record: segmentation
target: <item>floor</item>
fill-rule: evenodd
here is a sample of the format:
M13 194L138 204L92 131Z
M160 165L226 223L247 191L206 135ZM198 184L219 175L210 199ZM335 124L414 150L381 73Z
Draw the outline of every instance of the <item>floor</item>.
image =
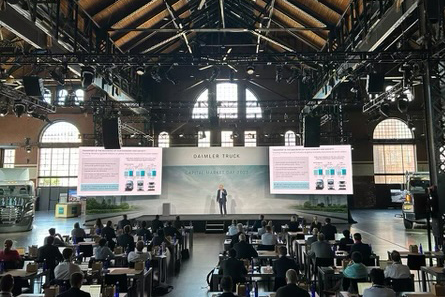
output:
M400 250L407 249L410 244L422 244L425 250L427 250L427 240L426 231L421 225L412 230L404 230L402 219L395 216L400 214L400 210L359 210L352 213L353 217L358 223L351 226L352 233L359 232L362 234L364 242L371 243L374 251L383 259L387 259L386 254L387 250L398 249ZM183 262L180 274L176 277L170 278L170 284L175 288L168 296L174 297L185 296L207 296L207 289L206 276L217 264L219 251L223 249L223 241L224 235L220 234L204 234L196 233L194 239L194 245L193 252L190 259ZM73 224L80 219L55 219L52 212L37 212L34 228L31 232L20 233L0 234L0 241L9 238L13 239L15 247L25 247L32 244L43 244L43 238L47 235L47 230L51 227L55 227L58 233L64 234L68 234L72 228ZM337 225L338 232L349 227L346 225Z

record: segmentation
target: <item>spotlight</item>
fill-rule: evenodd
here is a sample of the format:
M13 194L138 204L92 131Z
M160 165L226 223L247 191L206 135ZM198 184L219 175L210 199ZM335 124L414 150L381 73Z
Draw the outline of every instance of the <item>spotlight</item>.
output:
M144 67L140 66L138 68L137 66L136 73L141 76L145 74L145 70Z
M397 101L397 105L398 109L401 113L406 113L408 111L409 101L409 100L406 94L405 93L401 93Z
M51 77L60 85L65 85L65 76L66 72L64 68L60 67L56 67L51 71L50 72Z
M27 146L26 149L26 153L29 153L27 154L31 153L31 146Z
M20 102L16 102L13 107L13 111L17 117L21 117L26 111L26 105Z
M249 64L246 69L247 74L251 75L255 73L255 67L251 64Z
M95 74L94 68L90 67L82 67L81 75L82 77L81 85L82 83L82 88L85 89L93 83L94 77L94 72Z
M212 70L212 73L208 80L210 81L208 82L214 82L217 78L219 76L220 70L218 67L214 67Z
M5 105L1 107L0 108L0 117L4 117L8 114L9 110L9 106Z
M28 105L27 108L27 112L29 116L34 112L35 112L36 108L36 106L34 105Z

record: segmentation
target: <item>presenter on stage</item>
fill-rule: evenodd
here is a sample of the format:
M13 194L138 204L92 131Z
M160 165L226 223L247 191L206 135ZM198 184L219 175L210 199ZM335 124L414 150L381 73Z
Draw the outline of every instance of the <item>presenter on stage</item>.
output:
M223 185L221 184L220 183L217 193L217 197L216 199L219 204L221 216L226 215L227 215L227 211L226 207L227 201L227 192ZM224 209L224 214L223 212Z

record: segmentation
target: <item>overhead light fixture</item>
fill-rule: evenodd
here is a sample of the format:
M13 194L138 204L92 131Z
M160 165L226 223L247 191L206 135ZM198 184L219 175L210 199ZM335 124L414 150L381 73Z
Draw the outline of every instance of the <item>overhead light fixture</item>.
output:
M205 70L209 68L213 67L213 65L207 65L199 68L200 71Z
M246 70L247 74L251 75L255 73L255 68L253 64L251 64L247 66Z
M60 85L65 85L65 81L66 69L60 66L59 66L50 71L50 73L51 77Z
M26 111L26 105L19 101L15 103L13 107L13 111L17 117L21 117Z
M408 111L409 101L409 100L406 94L405 93L401 93L403 94L400 94L398 99L397 102L397 106L398 110L402 113L406 113Z
M137 66L136 73L140 76L141 76L145 74L145 68L141 66L139 66L138 68Z
M30 138L25 138L25 149L27 153L31 153L31 151Z
M93 83L95 71L94 68L90 67L82 67L81 72L82 82L81 80L82 88L85 89Z

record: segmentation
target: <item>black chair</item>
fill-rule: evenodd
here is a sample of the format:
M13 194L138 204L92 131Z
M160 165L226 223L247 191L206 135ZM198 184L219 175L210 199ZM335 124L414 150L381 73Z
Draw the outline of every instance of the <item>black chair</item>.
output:
M106 274L105 277L105 284L108 285L116 285L118 281L119 283L119 292L125 293L128 292L128 282L127 275L125 274Z
M390 283L392 288L396 293L401 292L414 292L415 290L414 285L414 281L413 277L409 277L411 278L397 279L390 279Z
M296 235L296 239L298 240L302 240L305 239L305 234L301 233L299 233Z
M273 291L275 292L281 287L283 287L287 285L286 279L281 277L275 277L274 286L274 287Z
M78 245L79 253L82 253L84 258L91 257L93 256L93 245L87 244L89 245Z
M367 280L366 278L360 279L354 278L350 278L344 277L342 280L343 289L349 292L349 293L356 294L358 293L358 283L361 282L366 282Z
M318 267L325 267L334 266L334 258L322 258L316 257L315 259L314 268L314 272L315 282L317 281Z
M426 258L424 254L408 254L407 261L407 266L408 266L410 270L416 270L417 272L418 280L420 283L420 271L422 266L426 266Z

